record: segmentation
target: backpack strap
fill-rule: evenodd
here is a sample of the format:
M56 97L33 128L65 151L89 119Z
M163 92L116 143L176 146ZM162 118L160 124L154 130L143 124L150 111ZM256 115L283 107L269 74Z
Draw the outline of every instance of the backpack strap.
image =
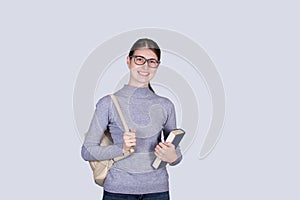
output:
M121 109L117 99L115 95L111 94L110 95L116 108L123 125L125 132L129 132L130 131L127 124L124 116ZM122 156L117 157L113 159L113 161L117 161L122 159L128 156L132 153L134 152L134 148L132 146L129 151L129 153L126 153Z
M129 129L123 114L117 99L115 95L111 94L110 95L117 110L120 118L122 122L123 126L125 130L125 132L129 132Z

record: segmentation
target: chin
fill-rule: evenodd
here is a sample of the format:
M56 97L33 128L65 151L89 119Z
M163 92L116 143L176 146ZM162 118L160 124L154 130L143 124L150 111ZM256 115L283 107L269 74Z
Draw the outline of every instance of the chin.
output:
M141 83L147 83L153 78L151 77L137 77L137 79L136 80Z

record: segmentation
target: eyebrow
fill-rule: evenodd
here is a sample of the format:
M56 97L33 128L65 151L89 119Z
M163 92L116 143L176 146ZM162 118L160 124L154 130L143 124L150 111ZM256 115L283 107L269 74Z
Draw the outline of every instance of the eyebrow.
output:
M142 57L148 60L150 59L154 59L154 60L158 61L158 59L151 57L152 58L147 58L141 55L134 55L132 56L138 57Z

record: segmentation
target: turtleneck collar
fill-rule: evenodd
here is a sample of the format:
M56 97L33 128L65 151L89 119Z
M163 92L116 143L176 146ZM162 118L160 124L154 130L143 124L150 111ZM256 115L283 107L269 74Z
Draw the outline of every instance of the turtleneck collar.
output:
M129 95L141 98L146 97L150 96L148 95L153 95L154 93L147 87L138 87L126 84L124 84L123 88L119 90L120 95L131 96Z

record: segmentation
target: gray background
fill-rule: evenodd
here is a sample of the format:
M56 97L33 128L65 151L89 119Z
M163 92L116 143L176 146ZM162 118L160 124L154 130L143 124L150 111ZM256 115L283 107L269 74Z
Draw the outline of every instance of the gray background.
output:
M90 52L107 39L122 32L143 27L154 27L170 29L188 36L200 44L207 52L216 65L222 77L226 91L227 102L226 120L222 136L213 152L205 160L198 160L200 141L196 142L185 154L184 160L178 167L170 168L171 194L174 200L197 196L197 199L299 199L300 170L299 153L299 115L300 111L299 78L299 6L297 1L181 1L177 3L173 1L110 1L31 1L0 2L1 41L0 50L1 76L0 80L1 94L1 165L0 176L1 190L0 199L7 199L100 199L101 191L92 181L89 165L80 158L80 149L81 143L73 120L72 101L73 89L80 67Z

